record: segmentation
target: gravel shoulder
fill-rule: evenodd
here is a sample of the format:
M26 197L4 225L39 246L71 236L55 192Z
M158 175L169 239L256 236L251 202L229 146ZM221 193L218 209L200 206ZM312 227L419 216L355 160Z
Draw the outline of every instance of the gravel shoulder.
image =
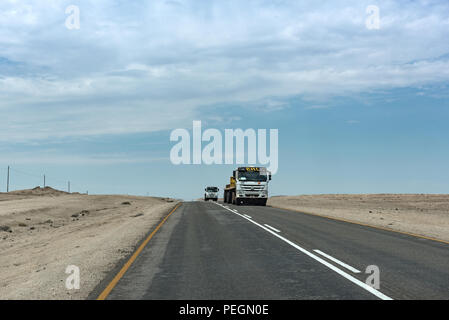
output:
M177 200L162 198L106 195L97 196L50 192L0 194L0 299L85 299L95 287L119 261L131 253L140 240L177 204ZM80 290L70 290L66 289L66 280L69 275L64 272L69 265L76 265L80 271Z
M283 196L270 197L268 205L275 207L294 210L348 220L398 231L412 233L445 241L449 241L449 195L425 194L371 194L343 195L317 195Z

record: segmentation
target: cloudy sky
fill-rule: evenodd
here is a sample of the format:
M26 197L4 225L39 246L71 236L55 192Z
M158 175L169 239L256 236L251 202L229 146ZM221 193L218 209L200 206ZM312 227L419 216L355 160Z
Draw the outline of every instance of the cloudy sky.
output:
M414 192L449 193L449 128L449 2L445 0L371 1L291 1L175 0L169 1L79 0L2 0L0 5L0 191L4 191L5 167L12 166L12 188L32 187L42 183L41 174L46 174L51 185L61 188L71 179L74 191L168 195L189 199L200 196L204 184L224 185L233 166L173 166L169 159L171 130L178 128L192 128L192 120L202 120L204 126L221 130L227 128L279 129L279 170L271 185L274 194L366 192ZM80 29L68 29L66 7L77 5L80 13ZM380 9L380 29L367 28L367 8L372 4Z

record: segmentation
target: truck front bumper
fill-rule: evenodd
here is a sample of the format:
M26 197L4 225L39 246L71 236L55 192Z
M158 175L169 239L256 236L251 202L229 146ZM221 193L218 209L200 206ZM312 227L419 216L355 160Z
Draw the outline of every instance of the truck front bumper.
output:
M265 195L251 196L246 196L246 195L243 197L237 197L236 199L236 203L239 204L250 204L259 205L265 205L267 201L267 197Z

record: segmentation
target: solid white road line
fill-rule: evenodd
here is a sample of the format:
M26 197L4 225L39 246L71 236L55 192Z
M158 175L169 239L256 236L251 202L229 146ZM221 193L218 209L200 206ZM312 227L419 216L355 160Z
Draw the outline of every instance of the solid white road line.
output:
M347 269L355 273L360 273L361 271L337 259L317 249L313 251L315 252L338 264Z
M281 231L269 225L265 224L263 225L275 231L276 232L280 233Z
M248 215L244 214L243 213L244 216L250 219L252 219L252 217Z
M244 215L234 212L228 208L222 207L233 213L240 216L245 219L270 233L308 256L324 265L333 271L337 273L353 283L364 289L379 298L383 300L393 300L393 299L372 287L361 281L355 278L351 275L338 268L309 251L301 247L287 239L264 226L252 220L245 217Z

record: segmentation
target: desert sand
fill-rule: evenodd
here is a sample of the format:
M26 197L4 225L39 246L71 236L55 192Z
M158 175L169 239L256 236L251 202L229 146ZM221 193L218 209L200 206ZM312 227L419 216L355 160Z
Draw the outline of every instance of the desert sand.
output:
M284 196L271 197L267 204L274 207L289 209L347 220L398 231L416 234L441 240L449 241L449 195L417 194L362 194L358 195L318 195Z
M117 263L131 253L139 242L177 203L174 199L127 196L98 196L75 194L69 194L49 188L35 188L35 189L0 194L0 299L85 299L94 288ZM66 280L69 275L64 272L69 265L76 265L80 271L80 290L70 290L66 289Z

